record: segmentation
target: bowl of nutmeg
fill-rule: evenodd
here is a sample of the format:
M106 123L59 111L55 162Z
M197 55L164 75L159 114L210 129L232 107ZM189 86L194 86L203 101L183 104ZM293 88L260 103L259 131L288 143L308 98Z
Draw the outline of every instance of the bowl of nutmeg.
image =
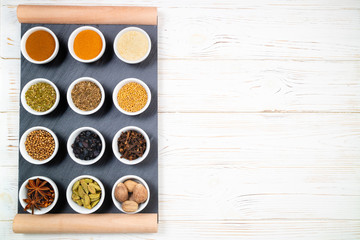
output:
M115 206L121 211L125 213L132 214L140 212L146 207L149 201L150 195L150 191L148 186L146 182L141 178L137 176L133 175L128 175L122 177L116 181L112 189L112 199Z

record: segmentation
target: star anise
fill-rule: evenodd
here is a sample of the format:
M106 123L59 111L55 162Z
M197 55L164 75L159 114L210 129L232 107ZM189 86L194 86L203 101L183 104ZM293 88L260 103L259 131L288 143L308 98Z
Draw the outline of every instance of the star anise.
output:
M34 210L35 208L39 210L40 210L40 203L38 198L34 196L28 196L28 198L27 199L23 199L27 204L25 208L24 209L26 212L29 208L30 210L31 208L32 214L34 214Z
M23 199L27 205L24 209L26 211L29 209L31 209L33 215L35 209L45 208L52 204L54 200L55 196L54 190L50 184L46 181L38 178L35 180L29 180L27 185L25 186L28 190L27 197L27 199Z
M42 181L38 178L37 177L36 181L32 180L29 180L27 185L26 186L27 190L28 188L28 196L34 195L36 199L40 194L46 201L50 195L51 197L50 188L46 186L45 186L48 182L44 180Z

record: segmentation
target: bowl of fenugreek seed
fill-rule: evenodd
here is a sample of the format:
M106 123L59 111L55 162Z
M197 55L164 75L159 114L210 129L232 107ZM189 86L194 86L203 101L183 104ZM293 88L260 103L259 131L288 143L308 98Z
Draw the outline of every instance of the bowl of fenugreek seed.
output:
M20 144L19 145L21 154L24 159L33 164L39 165L44 164L48 162L54 158L58 150L59 146L58 139L54 132L45 127L37 126L31 128L24 132L20 140Z
M67 93L67 99L68 103L72 110L79 114L84 115L89 115L94 113L98 111L102 106L104 102L105 98L105 94L104 90L102 86L96 79L89 77L83 77L74 81L69 87Z
M113 100L114 104L119 111L127 115L136 115L140 114L146 110L150 104L151 100L151 93L149 87L142 81L138 79L134 78L127 78L118 83L114 89L113 94Z
M73 210L81 214L88 214L92 213L96 211L100 208L104 201L105 197L105 189L101 181L97 178L93 176L87 175L83 175L75 178L70 182L67 188L66 193L66 198L68 203Z
M55 84L48 80L43 78L38 78L32 80L25 85L21 93L21 102L23 107L30 113L34 115L44 115L48 114L54 110L57 106L60 100L60 96L59 91Z

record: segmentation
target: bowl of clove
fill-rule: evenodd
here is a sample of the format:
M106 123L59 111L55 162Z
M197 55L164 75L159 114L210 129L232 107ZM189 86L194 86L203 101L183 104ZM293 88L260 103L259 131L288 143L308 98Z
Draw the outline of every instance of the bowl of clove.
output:
M41 215L46 213L50 211L56 204L58 200L59 194L58 188L55 183L50 178L42 176L35 176L26 180L21 186L19 192L19 199L20 203L24 210L32 214L37 215Z
M99 179L95 177L88 175L83 175L77 177L71 181L67 188L66 193L67 202L73 210L81 214L89 214L94 212L98 210L101 206L104 201L105 195L105 189L103 185Z
M119 130L115 135L112 142L112 146L113 152L117 159L123 163L129 165L133 165L137 164L141 162L146 158L149 153L150 149L150 140L148 136L145 131L138 127L132 126L128 126Z

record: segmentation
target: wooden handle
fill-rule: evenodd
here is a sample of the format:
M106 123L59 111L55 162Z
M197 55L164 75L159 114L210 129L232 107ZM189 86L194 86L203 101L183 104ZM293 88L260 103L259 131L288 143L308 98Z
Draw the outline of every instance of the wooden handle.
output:
M19 214L16 215L13 222L13 231L16 233L153 233L157 232L157 214L155 213L147 214L91 214L87 215L79 214L49 214L41 215Z
M37 23L60 24L121 24L144 25L157 25L157 8L153 7L131 7L109 6L57 6L35 5L19 5L17 9L17 15L19 23Z

